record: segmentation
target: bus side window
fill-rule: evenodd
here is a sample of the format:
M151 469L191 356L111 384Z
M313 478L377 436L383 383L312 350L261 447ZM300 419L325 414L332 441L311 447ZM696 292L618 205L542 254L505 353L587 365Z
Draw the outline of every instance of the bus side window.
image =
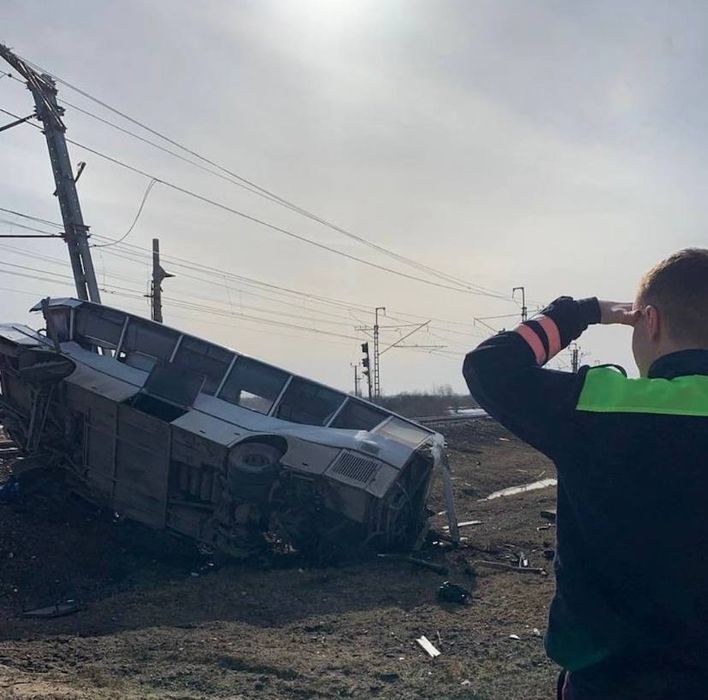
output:
M289 376L286 372L249 358L240 356L236 361L218 397L226 401L249 409L264 414L268 413L279 395Z
M118 359L129 365L148 372L157 364L164 364L170 359L179 335L176 331L158 325L150 322L135 318L130 318L121 348L122 352Z
M204 377L204 384L201 391L212 396L216 391L234 356L234 353L201 340L184 336L172 361L174 365Z
M274 415L278 418L292 422L303 424L319 426L325 425L333 416L346 398L344 394L300 378L293 378L279 403Z
M364 430L368 431L373 429L389 416L388 413L376 407L354 399L350 399L348 403L338 415L330 427L347 429Z

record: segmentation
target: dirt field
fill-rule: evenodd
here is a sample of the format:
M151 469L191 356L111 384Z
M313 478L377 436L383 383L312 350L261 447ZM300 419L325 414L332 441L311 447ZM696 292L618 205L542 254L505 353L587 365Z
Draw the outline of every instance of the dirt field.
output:
M456 552L435 547L426 554L450 569L447 576L390 557L337 568L317 569L256 567L237 563L211 567L189 547L125 522L111 523L80 503L63 512L49 506L26 510L0 505L0 698L123 699L197 700L207 698L304 700L309 698L452 699L537 699L554 697L555 667L545 659L542 644L546 609L553 590L552 570L543 550L553 547L554 533L539 512L554 505L553 488L487 501L479 501L495 490L555 475L549 461L489 420L475 420L445 428L451 452L459 519L484 521L461 531L468 538ZM80 602L83 609L72 615L47 621L24 619L22 610L69 599ZM527 554L532 567L545 567L550 575L496 570L473 565L474 576L466 563L477 560L514 561L520 550ZM472 605L441 603L435 598L439 585L447 579L472 590ZM425 634L442 653L432 661L413 640ZM432 506L442 510L437 489ZM443 517L435 518L438 529L446 523Z

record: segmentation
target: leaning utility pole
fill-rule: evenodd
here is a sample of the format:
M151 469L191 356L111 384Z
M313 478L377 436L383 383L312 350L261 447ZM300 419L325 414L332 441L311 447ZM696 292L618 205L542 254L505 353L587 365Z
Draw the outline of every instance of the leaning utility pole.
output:
M379 315L379 311L383 311L385 316L386 307L375 307L375 322L373 331L374 353L373 384L374 384L373 391L375 399L379 399L381 394L380 375L380 362L379 339L379 325L378 321Z
M512 294L512 299L517 291L521 291L522 300L521 317L522 322L525 322L527 319L527 310L525 292L525 287L523 286L513 287Z
M59 201L64 230L63 238L67 244L78 298L100 303L100 296L88 241L88 227L84 224L70 159L64 134L66 128L62 120L64 109L57 104L57 92L54 80L49 75L41 74L36 71L4 45L0 43L0 55L26 80L26 84L34 99L37 118L42 121L56 187L55 193Z
M160 323L163 322L162 310L161 285L162 281L167 278L174 277L174 275L166 272L162 267L160 262L159 239L155 238L152 241L152 269L151 292L150 296L151 302L151 319Z

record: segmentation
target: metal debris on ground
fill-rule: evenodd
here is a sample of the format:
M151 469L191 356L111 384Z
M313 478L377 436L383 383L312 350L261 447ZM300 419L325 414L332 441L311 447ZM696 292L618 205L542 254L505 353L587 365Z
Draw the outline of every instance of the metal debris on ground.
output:
M444 439L441 435L436 433L431 438L432 442L431 451L434 459L434 463L442 477L443 491L443 495L448 522L448 527L451 538L455 542L459 542L459 538L458 521L455 508L452 479L452 475Z
M457 524L458 529L459 528L482 524L482 521L478 520L472 520L468 521L464 521ZM443 530L449 531L449 526L448 525L444 526L443 525Z
M509 634L509 639L520 641L520 636L515 634L511 634L510 636Z
M431 658L435 658L441 655L441 653L424 635L415 640L419 645Z
M477 566L515 572L518 573L533 573L543 575L547 575L546 569L535 567L521 567L510 564L500 562L481 560L476 560L472 563Z
M510 487L491 493L487 497L479 500L493 500L497 498L511 496L525 493L529 491L545 489L557 485L557 479L553 478L547 478L533 482L516 486Z
M472 601L472 595L468 590L458 584L451 583L450 581L444 581L439 588L437 595L439 600L446 602L461 604L470 604Z

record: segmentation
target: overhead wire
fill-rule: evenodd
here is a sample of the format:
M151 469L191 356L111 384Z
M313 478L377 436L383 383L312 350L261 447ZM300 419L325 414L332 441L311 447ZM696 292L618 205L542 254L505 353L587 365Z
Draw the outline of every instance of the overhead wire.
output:
M109 239L110 242L99 247L106 247L109 245L116 245L122 242L135 225L144 206L147 195L154 184L158 182L165 185L199 198L213 205L227 210L240 216L244 216L264 225L272 227L268 222L264 222L241 212L234 210L227 206L209 199L173 184L162 180L159 178L151 176L149 174L111 157L99 152L84 145L71 140L67 140L78 147L93 153L101 157L138 173L146 177L150 177L151 179L138 211L138 215L136 217L132 226L124 236L116 240ZM347 257L352 257L360 262L380 268L382 267L368 261L357 258L328 247L329 246L324 246L326 249L336 253L345 255ZM312 299L319 299L321 304L323 302L331 303L332 300L324 297L319 297L318 295L308 294L307 296ZM371 313L370 309L362 305L358 305L358 310L361 312ZM411 277L410 276L395 270L384 268L388 271L407 277ZM45 220L41 220L49 225L53 225L57 227L61 227L61 225L54 222L48 222ZM444 321L454 324L465 325L460 322L445 319ZM6 110L0 110L5 113L16 118L18 116ZM413 278L417 281L421 281L427 284L431 284L431 282L417 278ZM273 227L277 230L280 230L290 235L293 232L288 232L278 227ZM296 290L286 290L287 294L293 293L300 294ZM4 210L22 216L24 215L12 210ZM316 245L320 245L316 242L305 238L306 242L310 242ZM259 285L263 284L259 281L253 280L251 282ZM346 301L341 303L345 307L350 306ZM413 318L417 316L410 314L402 314ZM460 335L468 335L458 331L456 333ZM35 124L29 124L39 129L40 127ZM39 221L39 217L27 217L35 219ZM452 329L448 329L448 332L454 332ZM296 233L291 235L298 237ZM422 318L420 315L418 318Z
M463 293L474 294L507 300L511 300L496 293L450 285L418 277L359 257L335 248L234 208L164 179L146 172L119 159L104 153L86 145L65 137L66 142L71 144L116 165L147 178L192 198L294 239L367 266L427 285ZM0 112L19 118L8 110L0 109ZM24 123L41 130L40 126L29 121Z
M473 284L391 250L360 235L352 232L286 199L281 196L184 145L88 93L80 88L26 59L20 57L29 65L43 73L51 75L56 81L140 128L230 176L232 183L244 186L251 192L283 206L290 210L325 226L347 237L419 270L461 286L471 291L472 289L505 299L509 298L482 286ZM62 99L68 106L155 147L165 151L174 156L180 157L171 151L80 107L73 105Z
M359 340L357 336L291 323L286 322L218 308L212 305L198 304L178 297L162 296L167 301L179 308L189 309L221 316L230 316L259 322L275 326L290 328L307 332L352 340ZM27 272L42 273L72 281L71 277L59 273L49 272L37 268L4 261L0 261L0 266L10 267ZM142 290L111 284L104 287L108 291L115 291L138 295L136 298L143 298ZM0 269L0 273L13 274L12 272ZM310 320L305 317L300 317L304 320Z
M283 294L287 299L274 298L262 293L264 283L248 278L245 279L262 292L255 292L251 289L236 291L261 297L269 301L284 304L291 308L295 306L291 296L305 294L306 302L325 303L330 304L334 301L328 297L324 297L265 283L265 287L270 293ZM280 315L299 318L325 324L333 323L344 326L350 324L349 320L343 322L340 315L326 312L320 309L307 308L309 314L329 315L339 321L330 321L318 318L303 317L297 314L288 314L271 309L265 309L248 305L247 308L272 315ZM118 250L105 251L106 253L132 262L138 259L146 260L151 255L149 250L129 244L123 243L118 246ZM208 267L188 263L179 258L175 258L175 262L202 274L206 271L210 273L215 272L226 278L234 277L233 273ZM435 325L431 325L431 330L467 337L471 336L484 337L475 332L465 331ZM349 302L338 300L339 306L334 306L343 310L371 313L370 309L362 304L354 306ZM222 283L215 281L213 275L207 278L196 275L191 275L181 270L180 275L203 283L215 285L221 287ZM435 319L445 324L457 324L461 327L472 327L450 319ZM399 312L408 318L425 319L423 316ZM39 219L10 209L13 213L33 219ZM125 276L118 276L110 274L107 276L125 280ZM52 261L56 264L65 264L60 260L55 257ZM237 282L244 283L242 276L235 276ZM439 336L447 342L454 342L448 337ZM214 301L211 297L200 297L204 300ZM389 314L389 318L396 320L393 315ZM46 260L48 256L38 256ZM19 250L15 248L15 252L22 254ZM5 249L12 249L9 245ZM130 292L137 293L137 289ZM173 259L169 255L167 259Z
M109 243L101 244L93 244L93 248L106 248L121 243L130 235L138 221L142 213L153 186L158 182L153 177L148 184L145 190L136 214L131 224L125 233L119 238Z
M256 217L166 180L150 174L117 158L108 155L74 140L66 138L67 142L116 165L154 181L176 191L200 201L297 240L376 269L428 285L464 293L477 294L485 296L497 296L486 292L467 290L414 276L407 273L384 266L337 249ZM7 110L0 109L0 111L11 116L17 116ZM30 122L25 123L41 130L39 126Z
M23 224L4 218L0 218L0 223L4 223L21 229L35 232L42 235L42 237L54 238L58 237L62 238L62 234L54 232L47 231Z
M17 216L21 218L33 221L49 226L55 227L59 229L63 229L63 225L49 220L23 213L11 209L0 207L0 211Z

